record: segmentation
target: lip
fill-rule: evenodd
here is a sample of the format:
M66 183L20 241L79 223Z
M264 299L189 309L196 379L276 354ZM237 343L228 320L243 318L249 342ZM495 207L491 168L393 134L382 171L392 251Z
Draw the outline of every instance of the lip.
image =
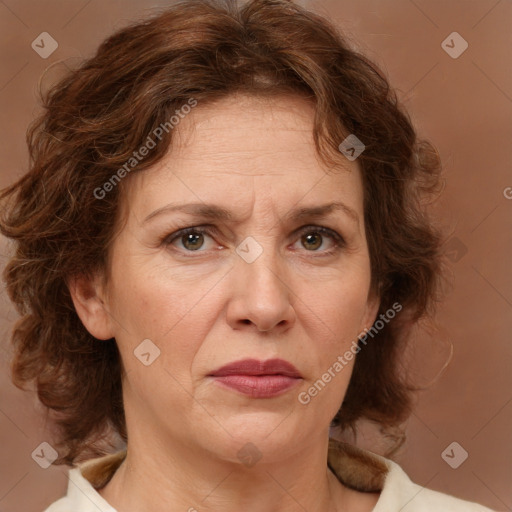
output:
M212 372L209 376L214 378L219 384L251 397L256 398L270 398L284 393L296 385L303 378L294 365L282 359L271 359L264 361L253 359L245 359L230 363Z

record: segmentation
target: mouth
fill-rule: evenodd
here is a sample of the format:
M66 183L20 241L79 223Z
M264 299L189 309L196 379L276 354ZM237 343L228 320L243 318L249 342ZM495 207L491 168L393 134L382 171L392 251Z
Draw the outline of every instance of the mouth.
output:
M218 384L242 394L255 398L271 398L282 394L298 384L303 379L297 368L287 361L280 359L272 359L264 361L253 359L246 359L230 363L220 368L209 374Z

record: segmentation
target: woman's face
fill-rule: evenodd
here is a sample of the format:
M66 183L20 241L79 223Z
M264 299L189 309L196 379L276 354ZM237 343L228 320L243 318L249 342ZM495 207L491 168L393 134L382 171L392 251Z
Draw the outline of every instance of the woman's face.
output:
M357 163L345 160L328 175L316 155L312 135L314 108L300 98L283 97L268 100L239 96L225 99L213 105L199 105L176 126L173 148L162 161L149 170L131 175L124 201L130 207L126 225L112 246L110 280L104 297L108 329L116 339L127 374L124 383L124 397L130 442L175 442L200 449L227 460L240 460L239 450L248 443L269 462L292 453L325 436L345 394L355 360L347 361L341 370L332 370L362 331L373 323L379 303L369 297L370 263L364 228L362 182ZM279 358L290 363L298 370L301 378L240 376L222 377L211 375L226 364L246 359L262 361ZM334 202L344 205L317 216L300 210L323 207ZM192 227L209 231L184 234L178 231ZM230 213L220 219L208 214L215 210ZM307 392L320 379L316 394ZM331 379L321 378L330 369Z

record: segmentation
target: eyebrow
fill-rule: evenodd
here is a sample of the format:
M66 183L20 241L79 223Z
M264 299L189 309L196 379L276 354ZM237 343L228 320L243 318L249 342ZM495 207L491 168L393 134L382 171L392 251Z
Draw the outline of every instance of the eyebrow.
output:
M171 203L152 212L144 219L143 224L158 216L177 211L183 212L193 216L206 218L221 221L232 222L237 220L236 216L230 211L220 206L214 204L204 203L174 204ZM356 211L346 205L339 201L313 207L300 207L292 210L285 215L284 221L298 221L308 218L322 218L337 211L342 211L354 222L359 226L359 217Z

